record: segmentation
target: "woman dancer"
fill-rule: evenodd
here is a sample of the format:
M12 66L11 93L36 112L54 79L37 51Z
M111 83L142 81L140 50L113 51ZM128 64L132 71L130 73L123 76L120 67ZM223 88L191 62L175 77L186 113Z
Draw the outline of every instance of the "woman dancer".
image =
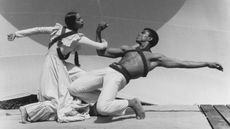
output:
M71 52L75 52L75 64L79 66L77 51L80 45L89 45L101 50L107 48L107 43L104 39L102 43L96 42L88 38L81 33L78 33L78 30L82 28L84 24L84 22L79 13L75 12L70 12L66 14L65 19L66 27L58 23L54 26L50 27L37 27L24 30L21 30L11 34L8 34L8 40L12 42L15 38L19 38L31 35L43 33L50 34L51 38L50 37L51 42L50 42L48 51L46 55L42 70L41 79L40 89L38 95L39 102L20 107L20 109L22 116L22 123L49 120L56 120L59 122L66 122L79 120L83 120L89 117L88 112L88 105L83 105L76 100L73 100L73 97L69 93L68 88L74 78L76 78L85 72L77 66L74 65L65 61L69 56Z

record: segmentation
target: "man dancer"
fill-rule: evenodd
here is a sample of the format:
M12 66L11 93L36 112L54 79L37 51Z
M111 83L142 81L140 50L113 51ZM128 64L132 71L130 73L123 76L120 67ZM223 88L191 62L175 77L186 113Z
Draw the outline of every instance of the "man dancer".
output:
M96 106L96 110L99 115L120 115L124 114L127 108L130 107L135 111L137 119L145 119L145 113L139 100L135 98L130 100L119 100L115 99L118 91L125 87L131 79L136 79L140 77L146 77L148 72L152 70L157 67L174 68L199 68L204 67L213 68L218 70L223 71L222 65L214 62L201 62L187 61L183 61L176 59L168 58L162 54L156 53L152 53L150 49L155 46L158 42L158 34L153 30L149 28L145 28L136 38L137 45L131 46L123 46L119 48L107 48L104 50L97 50L98 55L106 57L115 58L121 57L120 61L113 63L106 68L89 72L74 81L69 89L70 93L74 96L78 96L84 100L87 99L97 99ZM96 39L101 41L101 33L104 28L106 28L106 24L98 26L96 35ZM90 94L96 91L98 88L102 88L100 94L97 98L93 98Z

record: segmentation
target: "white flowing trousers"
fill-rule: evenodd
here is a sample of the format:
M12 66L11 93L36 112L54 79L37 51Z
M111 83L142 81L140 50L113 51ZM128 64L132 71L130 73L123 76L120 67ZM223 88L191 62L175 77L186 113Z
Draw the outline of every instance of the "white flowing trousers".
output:
M115 99L118 91L124 88L126 84L126 80L124 76L119 72L109 67L103 69L91 71L92 72L87 72L79 77L79 78L75 80L71 83L71 87L69 87L69 91L71 95L76 96L87 102L91 103L95 103L97 100L97 104L96 107L99 114L104 115L124 115L126 110L128 106L128 100L119 100ZM97 91L100 87L101 89L101 93Z

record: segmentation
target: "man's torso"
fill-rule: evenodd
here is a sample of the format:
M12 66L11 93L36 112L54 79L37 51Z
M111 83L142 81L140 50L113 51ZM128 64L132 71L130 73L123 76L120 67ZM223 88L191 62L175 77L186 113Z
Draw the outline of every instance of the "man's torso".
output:
M144 57L140 56L142 55L137 52L139 51L133 50L127 50L124 55L119 62L129 73L131 77L131 79L135 79L143 76L145 73L146 72L150 71L155 68L158 64L157 59L154 59L157 61L154 61L153 53L152 53L149 51L140 50L143 54ZM146 59L143 59L144 58Z

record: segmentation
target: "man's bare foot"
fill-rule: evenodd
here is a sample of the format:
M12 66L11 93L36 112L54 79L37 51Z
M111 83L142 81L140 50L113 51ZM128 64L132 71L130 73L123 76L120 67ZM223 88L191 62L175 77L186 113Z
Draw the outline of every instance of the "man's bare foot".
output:
M21 123L25 124L30 122L28 120L27 122L28 115L26 111L25 107L22 107L22 105L19 109L21 113L21 121L22 119Z
M130 107L135 111L136 115L136 119L144 119L145 117L145 113L143 108L139 99L135 98L129 101L129 103Z

